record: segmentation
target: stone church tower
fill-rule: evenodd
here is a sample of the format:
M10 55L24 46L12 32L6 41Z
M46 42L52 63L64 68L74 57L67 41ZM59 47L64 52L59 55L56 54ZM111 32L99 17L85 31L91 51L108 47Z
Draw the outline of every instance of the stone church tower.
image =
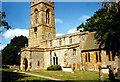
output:
M29 47L33 47L38 46L39 43L44 40L50 39L54 39L56 35L55 30L54 10L54 2L53 2L46 0L35 0L37 1L32 1L31 4L31 21L30 25L31 23L29 30Z

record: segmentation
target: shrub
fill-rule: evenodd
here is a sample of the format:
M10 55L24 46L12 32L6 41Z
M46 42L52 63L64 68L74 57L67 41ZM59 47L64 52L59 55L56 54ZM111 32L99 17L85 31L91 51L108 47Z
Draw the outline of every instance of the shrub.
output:
M47 70L62 70L61 66L59 65L52 65L48 67Z

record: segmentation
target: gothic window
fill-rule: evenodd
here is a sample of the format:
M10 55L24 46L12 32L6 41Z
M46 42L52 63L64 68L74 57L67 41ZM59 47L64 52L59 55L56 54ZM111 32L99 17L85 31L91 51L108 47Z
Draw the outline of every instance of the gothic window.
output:
M35 37L37 37L37 32L36 34L37 30L37 27L34 27Z
M99 60L101 63L101 52L99 52Z
M76 49L73 49L73 54L75 57L76 53Z
M90 53L86 53L85 56L86 62L90 62Z
M86 52L85 59L86 57L86 63L87 61L87 54Z
M53 65L55 65L55 57L53 57Z
M46 24L49 24L50 20L50 11L51 10L47 9L46 14Z
M40 66L39 60L38 62L38 66Z
M38 9L35 9L35 24L39 23L38 22Z
M108 56L108 60L110 61L114 61L115 59L115 52L110 51L106 51L106 52Z
M98 53L96 51L96 62L98 62Z
M101 52L96 52L96 62L101 62L102 61L101 56Z
M109 51L106 51L106 52L108 56L108 60L111 61L111 56Z
M37 32L37 27L34 27L34 32Z
M88 53L88 60L90 63L90 53Z
M112 61L116 60L115 59L115 52L113 50L112 55Z
M53 59L53 65L57 65L56 64L58 65L58 56L57 58L56 54L55 52Z
M58 57L56 57L56 63L58 66Z

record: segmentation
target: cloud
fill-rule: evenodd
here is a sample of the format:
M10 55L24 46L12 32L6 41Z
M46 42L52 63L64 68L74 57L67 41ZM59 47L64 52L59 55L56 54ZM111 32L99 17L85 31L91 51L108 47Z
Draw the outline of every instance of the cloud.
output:
M55 23L59 23L62 24L64 22L62 20L57 18L56 20L55 18Z
M79 19L83 22L87 21L85 20L91 17L89 16L83 16Z
M66 35L64 34L58 33L57 32L56 37L59 36Z
M78 29L71 29L70 30L69 29L67 33L69 33L67 34L78 32L80 32L76 30Z
M28 37L29 33L29 30L24 29L20 29L16 28L17 29L10 29L3 33L3 37L6 39L12 39L13 37L22 35Z

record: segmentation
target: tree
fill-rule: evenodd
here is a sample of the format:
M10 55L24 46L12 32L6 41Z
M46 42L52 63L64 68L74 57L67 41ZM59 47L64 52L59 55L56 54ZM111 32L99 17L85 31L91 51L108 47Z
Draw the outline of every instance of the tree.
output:
M20 61L20 52L21 48L25 47L25 44L29 43L28 42L28 41L27 37L25 37L21 35L21 36L16 37L16 36L12 39L11 40L10 44L7 45L2 51L2 60L3 58L2 63L5 65L15 65L13 64L19 65Z
M9 29L11 29L11 26L7 23L9 22L5 22L7 21L3 19L6 18L5 12L2 12L2 14L0 10L0 28L2 27L2 26L8 30ZM0 29L0 33L2 32ZM1 45L1 41L0 43Z
M112 3L111 8L108 13L108 8L110 4L106 4L106 6L102 8L95 12L95 14L85 21L87 21L84 25L83 23L77 27L77 29L84 28L84 31L96 31L95 38L98 42L100 49L102 45L106 46L104 48L107 50L111 50L115 52L119 55L120 51L120 46L118 46L120 42L120 34L119 36L120 24L119 26L120 22L120 12L117 12L116 14L116 10L115 8L116 4L114 3ZM120 11L120 5L117 5L118 10Z
M12 28L11 27L8 23L9 22L5 22L7 21L3 19L6 18L5 12L2 12L2 14L0 10L0 28L1 26L5 26L3 27L7 29L7 30ZM2 19L4 20L1 20ZM1 23L2 23L2 24L1 25Z
M120 39L120 32L119 34L120 28L120 1L118 2L103 2L102 6L103 6L102 8L95 12L95 14L85 21L87 21L84 25L83 23L77 27L77 29L84 28L84 31L96 31L95 38L97 41L99 45L99 47L100 49L103 45L104 47L104 49L108 51L111 51L117 54L115 55L118 55L119 59L120 57L120 45L119 47ZM118 77L120 77L120 68L117 70L119 70L118 73ZM120 59L118 61L118 63L120 63Z

